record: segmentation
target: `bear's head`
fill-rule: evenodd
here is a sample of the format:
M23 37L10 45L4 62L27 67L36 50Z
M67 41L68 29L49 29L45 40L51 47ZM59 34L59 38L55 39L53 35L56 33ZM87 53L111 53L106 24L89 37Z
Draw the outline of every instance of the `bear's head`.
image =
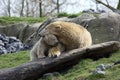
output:
M61 30L61 25L56 24L52 23L50 24L47 26L46 25L46 29L45 27L40 33L40 36L43 37L43 36L51 34L57 36L58 34Z
M49 35L45 35L43 38L46 44L50 46L54 46L58 44L58 40L56 36L51 34L47 34Z

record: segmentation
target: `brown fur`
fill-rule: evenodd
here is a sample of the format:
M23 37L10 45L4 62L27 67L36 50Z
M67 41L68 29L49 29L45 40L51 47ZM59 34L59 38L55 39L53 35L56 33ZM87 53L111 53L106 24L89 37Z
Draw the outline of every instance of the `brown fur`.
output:
M79 48L87 47L92 45L92 40L90 32L86 31L88 30L83 27L77 24L68 22L60 21L56 21L58 22L54 22L48 25L42 33L41 31L41 35L46 35L51 34L56 36L59 41L60 42L64 44L66 50L70 50L74 49Z
M64 49L67 51L70 50L74 49L79 48L87 47L92 45L92 40L90 32L89 32L83 27L74 23L59 21L55 22L54 22L48 25L43 32L40 33L42 37L43 36L45 37L36 43L36 44L31 51L31 60L36 60L34 59L40 58L45 56L45 52L47 49L48 53L47 53L49 57L59 56ZM53 35L53 36L57 37L57 41L56 39L52 39L49 35ZM54 45L58 42L59 43L55 46ZM50 47L50 46L54 46L54 47ZM50 42L53 41L53 43Z
M60 56L60 55L65 49L63 45L59 43L59 44L55 46L50 48L48 52L48 56L51 57L56 57Z

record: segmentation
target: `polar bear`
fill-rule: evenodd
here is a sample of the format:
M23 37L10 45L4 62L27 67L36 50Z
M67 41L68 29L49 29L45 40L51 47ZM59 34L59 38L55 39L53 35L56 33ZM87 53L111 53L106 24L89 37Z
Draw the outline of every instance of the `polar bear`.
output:
M82 26L71 22L60 21L56 21L56 22L51 23L47 26L46 27L40 34L41 36L45 36L49 34L49 35L51 34L56 36L59 42L63 44L65 48L65 51L68 51L74 49L80 48L87 47L92 45L92 38L90 32Z
M31 60L33 60L43 57L47 56L51 57L58 56L64 51L68 51L74 49L86 47L88 47L92 45L92 38L90 32L86 29L80 25L70 22L58 21L51 23L48 25L46 27L40 34L42 37L42 39L41 39L37 42L33 48L30 53ZM51 42L52 40L53 42L53 43Z

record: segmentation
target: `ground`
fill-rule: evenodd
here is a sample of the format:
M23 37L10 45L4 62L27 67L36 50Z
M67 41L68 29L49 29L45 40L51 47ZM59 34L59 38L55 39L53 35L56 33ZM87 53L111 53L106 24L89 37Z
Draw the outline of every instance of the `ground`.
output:
M88 79L86 80L118 80L120 79L119 74L120 76L120 64L117 65L107 70L106 71L106 75L91 75L90 71L91 71L95 70L98 65L101 64L105 64L114 63L112 62L120 60L120 51L116 52L116 53L111 55L111 57L107 58L102 58L96 61L94 61L90 59L86 59L81 61L76 65L74 66L70 69L66 71L53 76L49 76L45 78L41 78L38 80L82 80L86 78ZM0 55L0 69L13 67L18 66L21 64L28 62L29 62L29 51L21 51L21 52L5 55Z
M24 17L0 17L0 25L6 25L16 23L23 22L31 24L34 23L39 23L44 21L48 18L43 17L39 18L27 17L28 18Z

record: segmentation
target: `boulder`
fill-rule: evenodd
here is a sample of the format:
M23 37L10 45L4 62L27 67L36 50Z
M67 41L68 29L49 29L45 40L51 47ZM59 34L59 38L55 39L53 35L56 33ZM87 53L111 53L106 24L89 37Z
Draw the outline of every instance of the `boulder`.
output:
M34 32L37 30L41 23L37 23L29 25L25 23L14 23L16 24L12 24L5 26L0 26L0 34L4 34L8 36L13 36L19 39L24 43L27 38ZM4 39L6 39L5 37ZM16 40L17 40L17 39L16 38ZM33 41L33 43L34 43L34 42ZM31 42L31 44L32 44L32 43Z
M29 37L30 36L35 32L36 32L36 31L39 27L41 24L42 23L33 23L35 24L27 25L20 33L19 38L23 43L27 44L26 47L27 49L27 45L32 46L36 43L38 39L35 38L28 43L26 43L26 41Z
M92 36L93 42L94 44L99 43L110 41L120 41L120 15L116 13L110 12L108 13L104 13L100 14L97 18L93 19L88 22L88 29L87 27L88 31L90 31Z
M84 13L79 16L75 18L70 18L72 19L68 20L67 21L76 23L81 25L85 27L88 27L87 23L91 20L97 18L92 14L88 13Z
M24 26L25 28L27 24L25 23L18 23L14 24L10 24L6 26L1 26L0 29L0 34L2 34L2 33L8 36L14 36L18 38L19 34L22 29L24 29Z

